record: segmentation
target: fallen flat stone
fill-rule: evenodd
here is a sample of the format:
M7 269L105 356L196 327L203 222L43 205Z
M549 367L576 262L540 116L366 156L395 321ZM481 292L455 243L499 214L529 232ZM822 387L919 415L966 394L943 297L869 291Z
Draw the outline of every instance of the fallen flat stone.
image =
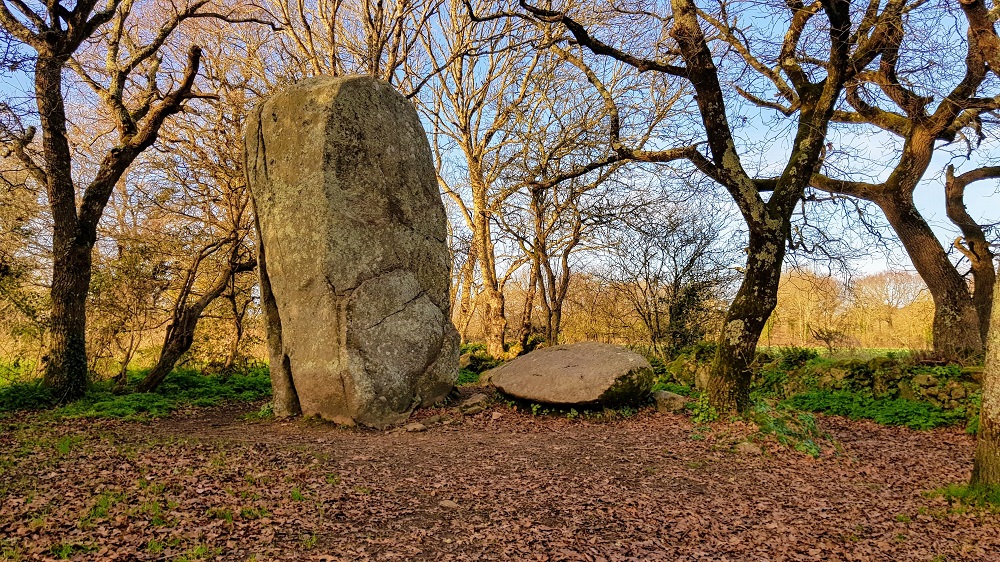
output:
M653 384L654 376L651 366L645 358L620 346L595 342L582 342L538 349L489 371L491 384L507 395L527 401L557 405L617 405L640 402L648 397Z
M413 422L404 426L405 432L423 432L428 428L424 424L417 422Z

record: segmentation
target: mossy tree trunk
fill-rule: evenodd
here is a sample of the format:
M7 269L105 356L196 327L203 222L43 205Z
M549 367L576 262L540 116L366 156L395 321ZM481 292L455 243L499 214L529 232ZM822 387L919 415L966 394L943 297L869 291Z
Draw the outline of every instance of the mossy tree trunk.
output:
M1000 307L996 301L1000 301L1000 290L995 289L991 323L987 339L986 365L983 376L983 392L978 434L975 452L974 463L970 486L975 487L993 487L1000 486Z
M751 234L749 247L756 250L749 253L746 269L746 275L734 300L727 312L707 388L710 403L718 410L745 412L750 406L751 367L755 357L756 349L763 327L777 304L777 294L785 248L785 235L783 230L772 230Z
M933 346L935 350L954 355L979 352L984 348L977 310L967 283L948 258L930 227L917 210L912 199L912 191L900 190L875 199L903 244L914 266L928 287L935 305L933 324Z

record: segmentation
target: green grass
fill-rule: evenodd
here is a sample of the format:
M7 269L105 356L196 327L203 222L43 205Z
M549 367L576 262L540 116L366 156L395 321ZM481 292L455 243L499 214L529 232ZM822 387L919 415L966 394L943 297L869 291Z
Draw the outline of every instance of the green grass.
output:
M37 410L51 408L56 400L50 391L42 385L40 380L29 382L16 382L0 387L0 413L27 410Z
M458 374L458 378L455 384L461 386L463 385L474 384L478 383L481 375L481 373L477 372L467 369L461 369Z
M843 391L812 390L807 392L793 396L781 403L786 406L797 409L845 416L854 419L871 419L880 424L894 426L905 426L912 429L925 429L960 424L966 421L964 409L947 410L925 402L917 402L899 398L875 398L868 394Z
M100 418L145 419L165 416L180 408L212 406L231 401L256 401L271 396L271 384L267 368L260 368L226 377L215 375L204 375L193 369L177 369L169 375L155 392L115 394L112 381L104 381L93 384L83 398L72 403L53 409L50 414L57 418ZM35 410L53 408L55 401L50 392L38 382L12 384L0 389L0 414L26 410ZM141 381L145 373L137 372L130 375L129 386L133 387Z
M754 409L750 416L759 429L758 432L761 437L773 436L779 443L814 457L819 457L821 452L820 443L825 440L829 440L829 436L820 431L812 414L783 408L772 408L765 402L759 402L754 405Z
M965 484L952 484L924 494L930 497L944 497L950 504L954 504L987 509L994 512L1000 511L1000 486L972 486Z
M651 393L662 391L671 392L683 396L693 396L697 391L690 386L683 384L671 382L662 378L657 380L651 390Z

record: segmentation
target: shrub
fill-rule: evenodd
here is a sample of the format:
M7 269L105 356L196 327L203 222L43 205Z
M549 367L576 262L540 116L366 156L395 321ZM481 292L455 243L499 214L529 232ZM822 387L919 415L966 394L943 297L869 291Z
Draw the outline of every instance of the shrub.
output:
M932 497L944 497L950 504L955 503L975 507L992 508L995 512L1000 506L1000 486L970 486L966 484L952 484L923 494Z
M968 435L977 435L978 433L980 420L980 412L982 401L982 392L976 392L970 397L967 414L968 416L968 420L965 431Z
M792 370L803 366L808 362L819 357L819 353L815 350L810 348L804 348L792 346L781 350L780 359L780 367L786 370Z
M113 391L114 381L105 381L94 384L80 400L53 410L55 417L108 418L139 418L162 417L179 408L191 406L210 406L225 401L255 401L271 396L270 376L264 367L229 376L205 375L191 369L179 369L172 372L155 392L118 395ZM0 389L0 412L34 409L45 409L53 406L57 402L48 390L37 381L32 383L16 384ZM130 376L130 383L134 385L143 378L144 373L138 372Z
M697 425L709 423L716 421L719 417L718 412L709 404L708 392L703 392L698 397L696 401L690 406L693 416L692 421Z
M663 361L659 358L655 356L646 356L646 358L649 362L652 368L655 377L659 380L665 378L669 378L670 374L667 369Z
M766 367L755 374L751 388L751 395L756 401L762 398L782 397L784 393L784 388L788 378L788 373L780 368L770 368Z
M487 353L483 344L477 343L475 344L466 344L462 346L463 351L463 354L468 354L469 364L462 369L473 372L477 375L485 371L501 365L504 361L501 359L494 358Z
M688 355L693 358L696 362L703 362L712 360L716 353L718 345L714 342L706 341L699 341L680 350L680 355Z

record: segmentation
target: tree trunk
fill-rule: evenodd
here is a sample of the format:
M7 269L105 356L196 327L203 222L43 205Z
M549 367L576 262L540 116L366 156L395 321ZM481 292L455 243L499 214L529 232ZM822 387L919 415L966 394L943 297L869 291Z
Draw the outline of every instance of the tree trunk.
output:
M138 387L138 392L151 392L157 388L172 370L179 359L192 345L197 324L204 310L226 290L233 275L239 272L252 270L257 262L234 264L230 263L227 268L222 272L208 291L192 304L186 304L186 296L180 297L172 322L168 325L164 343L157 363Z
M956 177L952 165L946 169L945 189L946 193L946 208L949 219L961 229L962 237L955 241L954 246L969 259L974 287L972 298L978 317L981 337L985 345L987 339L992 311L996 273L993 260L994 256L983 229L968 212L964 200L966 188L969 184L984 179L995 178L1000 171L998 168L980 168Z
M532 332L532 319L538 281L538 265L537 260L532 260L530 271L530 277L525 295L519 330L518 339L519 344L522 351L527 349L529 339Z
M229 352L223 367L223 372L228 373L233 369L239 356L239 347L243 337L244 331L244 319L249 303L245 304L241 309L236 299L236 292L235 283L232 283L231 292L228 297L233 315L233 320L234 336L231 342Z
M91 245L80 243L76 236L68 236L57 229L54 246L55 250L51 294L52 306L50 320L51 335L47 352L44 376L44 384L55 393L60 402L76 399L83 395L87 387L88 375L86 345L86 303L91 273Z
M457 326L460 336L460 340L462 344L468 343L468 332L474 311L472 294L474 278L474 270L476 261L474 253L470 251L469 255L461 270L461 283L459 305L454 309L458 310Z
M978 434L975 452L974 463L970 486L975 487L993 487L1000 486L1000 303L1000 289L995 289L991 325L986 344L987 353L985 370L983 376L983 391Z
M156 389L173 369L176 363L192 344L197 322L203 309L199 309L197 303L180 310L168 327L164 344L156 364L137 389L140 392L151 392Z
M927 285L935 304L935 312L933 322L933 349L949 354L977 353L983 349L978 314L966 282L951 263L931 229L915 208L912 199L912 193L900 194L890 194L875 199L904 246L916 270Z
M45 358L43 382L62 403L83 396L87 386L88 376L86 345L86 301L91 278L92 250L96 236L96 230L81 225L77 213L75 188L72 177L72 164L67 137L65 108L62 96L61 75L64 59L40 54L36 62L35 85L40 122L43 134L42 147L45 157L46 187L53 218L53 274L50 294L52 302L50 321L51 336Z
M780 227L751 231L749 242L749 252L744 279L734 300L727 312L708 386L709 401L720 412L727 411L746 412L750 406L750 385L752 378L751 368L759 338L764 326L777 304L777 295L785 249L784 228Z
M989 339L989 331L992 321L996 291L994 286L998 276L991 260L981 260L972 264L972 269L974 284L973 303L978 315L980 333L985 347Z
M497 358L504 356L506 352L505 343L506 318L504 312L504 296L502 292L488 285L480 295L483 301L483 321L487 350L490 355Z
M483 175L480 163L473 161L470 165L470 180L473 192L473 244L483 283L483 290L479 297L483 303L483 324L488 354L494 357L503 357L506 352L505 345L506 319L504 307L504 296L496 273L495 254L491 236L489 211L487 207L487 186L482 179Z

